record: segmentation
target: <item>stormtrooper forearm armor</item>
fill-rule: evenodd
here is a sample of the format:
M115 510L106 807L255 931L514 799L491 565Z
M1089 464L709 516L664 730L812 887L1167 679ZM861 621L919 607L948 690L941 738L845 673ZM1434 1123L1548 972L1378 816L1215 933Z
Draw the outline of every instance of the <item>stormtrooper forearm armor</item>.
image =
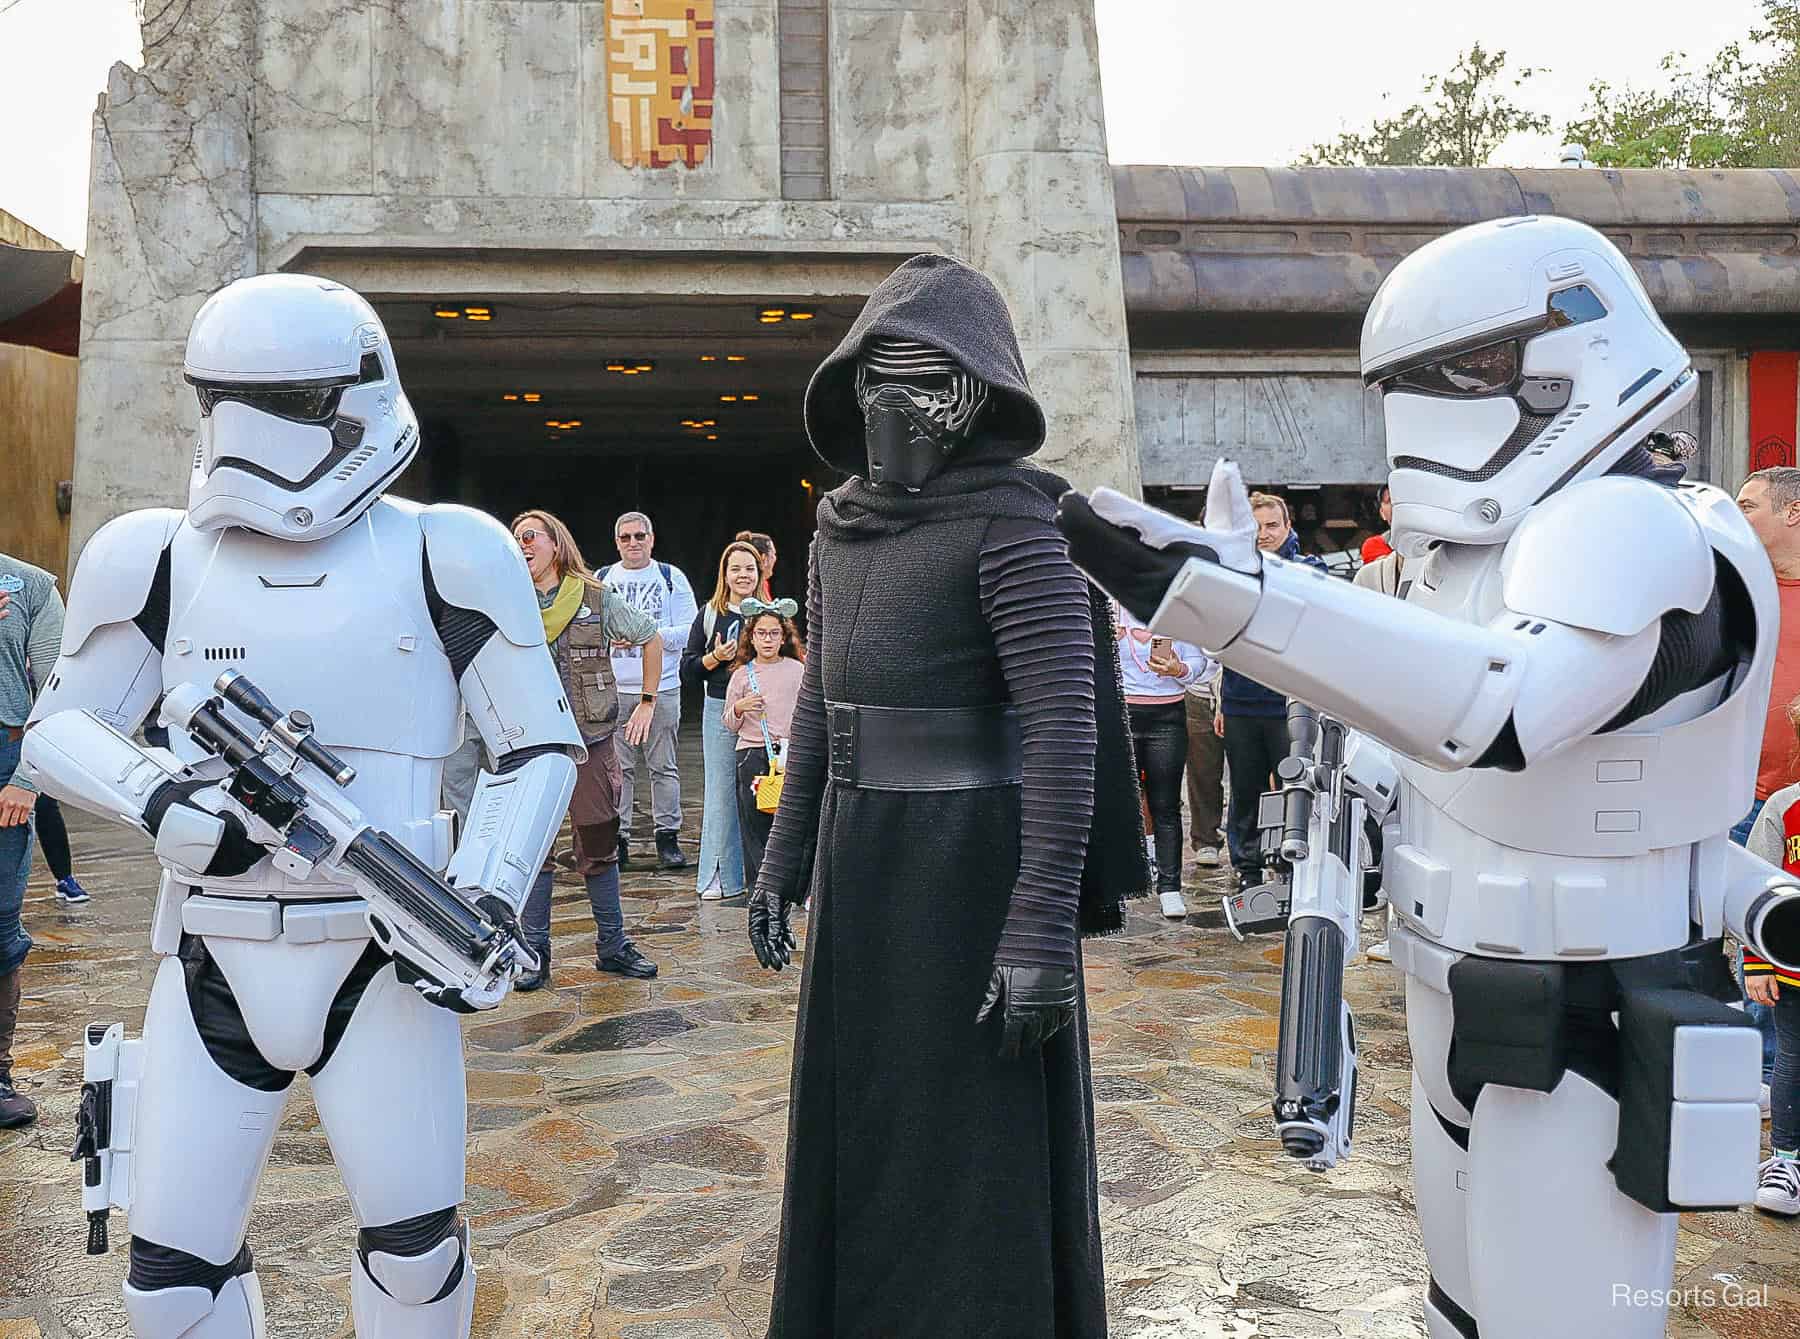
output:
M1319 568L1264 556L1259 575L1248 575L1198 557L1185 562L1150 624L1155 632L1206 646L1226 666L1370 733L1412 758L1439 770L1456 770L1476 762L1511 723L1526 761L1604 723L1629 700L1654 658L1660 632L1654 621L1633 636L1614 636L1505 610L1486 625L1463 623L1334 578ZM1345 655L1345 647L1370 648Z
M481 773L471 801L468 823L446 870L446 880L461 888L475 887L503 898L516 912L522 907L532 883L547 857L568 806L575 782L575 762L561 750L532 756L515 770L499 774Z

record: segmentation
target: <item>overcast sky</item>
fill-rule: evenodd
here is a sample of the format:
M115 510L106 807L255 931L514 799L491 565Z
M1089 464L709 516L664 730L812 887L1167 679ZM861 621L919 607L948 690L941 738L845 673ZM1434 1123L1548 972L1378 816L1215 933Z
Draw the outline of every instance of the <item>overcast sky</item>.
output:
M1426 76L1446 69L1473 40L1506 50L1515 64L1548 67L1527 85L1522 100L1562 122L1579 111L1590 79L1643 83L1656 79L1660 57L1675 48L1702 58L1746 33L1761 12L1757 0L1712 0L1704 5L1644 0L1627 10L1595 0L1509 0L1505 5L1457 5L1445 0L1293 0L1259 5L1208 0L1096 0L1111 155L1115 161L1227 165L1289 162L1310 145L1412 102ZM91 113L112 62L140 60L131 0L0 0L0 206L68 245L83 246ZM1510 143L1500 158L1513 165L1555 165L1559 136Z

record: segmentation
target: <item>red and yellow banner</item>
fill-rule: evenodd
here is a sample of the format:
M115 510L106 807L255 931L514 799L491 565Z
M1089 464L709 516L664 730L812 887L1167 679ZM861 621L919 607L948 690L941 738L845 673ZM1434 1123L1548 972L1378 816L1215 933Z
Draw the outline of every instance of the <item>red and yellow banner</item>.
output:
M714 0L606 0L606 69L611 147L614 160L628 167L659 168L680 161L693 169L706 161L712 142L715 31Z

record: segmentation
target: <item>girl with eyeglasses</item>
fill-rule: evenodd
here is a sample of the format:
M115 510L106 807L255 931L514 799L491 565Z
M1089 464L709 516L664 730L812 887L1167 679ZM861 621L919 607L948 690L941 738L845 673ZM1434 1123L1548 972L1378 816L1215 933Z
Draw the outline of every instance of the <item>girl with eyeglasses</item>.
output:
M784 599L768 603L752 598L743 602L745 620L739 642L739 666L730 677L722 714L723 724L736 733L736 799L747 886L754 886L774 814L759 808L758 783L784 755L803 670L797 632L790 620L797 609L796 601Z

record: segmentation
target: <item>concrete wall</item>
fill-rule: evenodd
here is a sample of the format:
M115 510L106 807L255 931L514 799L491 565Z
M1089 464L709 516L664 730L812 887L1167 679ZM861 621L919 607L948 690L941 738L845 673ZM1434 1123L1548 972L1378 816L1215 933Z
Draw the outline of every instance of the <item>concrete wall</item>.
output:
M94 119L82 335L71 557L105 520L136 507L177 503L184 495L198 410L192 391L180 379L182 347L190 321L207 296L229 282L255 272L251 154L255 24L246 0L194 0L169 18L145 22L145 46L155 54L145 72L115 64Z
M0 550L64 577L70 526L55 504L57 483L72 479L76 430L77 359L26 347L0 343L0 458L7 466L0 474Z

